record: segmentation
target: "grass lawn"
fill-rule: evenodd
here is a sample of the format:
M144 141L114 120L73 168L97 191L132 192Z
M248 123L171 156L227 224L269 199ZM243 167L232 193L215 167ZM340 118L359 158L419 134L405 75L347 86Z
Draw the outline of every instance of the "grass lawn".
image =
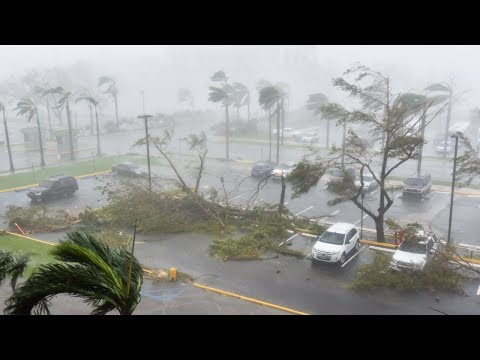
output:
M29 264L24 274L24 278L28 277L31 273L33 269L41 264L50 263L56 261L50 252L53 246L8 234L6 235L0 235L0 249L17 254L29 255L30 259Z
M42 179L59 174L78 176L101 171L110 170L112 165L119 162L129 161L134 162L140 165L146 165L147 161L146 156L131 154L133 155L108 156L101 158L95 160L95 164L92 160L86 160L52 166L48 166L44 168L34 168L35 180L32 171L20 172L14 175L8 175L0 176L0 190L2 190L29 185L36 184ZM160 158L151 156L151 164L158 165L162 165L167 163Z

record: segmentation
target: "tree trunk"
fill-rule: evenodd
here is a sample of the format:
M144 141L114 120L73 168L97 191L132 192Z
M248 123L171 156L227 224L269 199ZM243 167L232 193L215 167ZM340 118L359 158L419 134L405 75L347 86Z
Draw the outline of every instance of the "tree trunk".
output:
M346 131L346 122L343 126L342 144L342 156L341 160L342 168L344 168L345 156L345 149Z
M326 145L327 151L328 153L329 145L330 125L330 121L329 119L325 120L327 121L326 126Z
M279 165L279 159L280 153L279 155L280 145L280 104L281 103L277 102L277 110L276 125L277 129L276 140L276 165Z
M284 175L282 173L281 180L281 186L282 184L281 192L280 201L278 209L279 214L282 215L284 210L285 195L286 187L286 183Z
M66 106L67 118L68 130L69 140L70 158L71 160L75 160L75 157L73 143L73 136L71 120L71 116L69 106L69 102L67 98L66 100Z
M92 137L94 135L94 131L93 126L94 128L93 121L92 106L93 105L89 103L90 120L91 122L90 133Z
M37 121L38 132L39 140L40 151L41 161L40 165L43 167L45 167L45 162L43 150L43 143L41 133L40 123L39 119L38 112L39 111L35 110Z
M424 141L420 144L419 149L419 156L417 166L417 176L420 177L421 173L422 161L423 155L423 151ZM425 130L426 114L425 112L422 117L421 126L422 127L421 134L422 139L424 139Z
M250 119L250 99L248 99L247 106L247 120L249 123Z
M377 242L385 243L384 224L384 218L383 214L379 213L379 215L374 219L376 228L377 240Z
M445 133L444 142L444 149L443 158L446 158L447 154L446 150L447 144L447 142L449 138L449 130L451 114L452 98L452 88L450 87L449 99L447 116Z
M95 105L95 112L96 124L97 142L97 157L102 157L102 155L100 145L100 139L99 124L98 117L97 108Z
M228 105L225 105L226 115L226 126L225 128L226 132L226 161L229 161L229 120Z
M284 99L282 96L281 103L281 144L284 145L284 137L285 119L285 114L284 103Z
M239 111L240 107L237 106L237 121L239 121Z
M118 110L117 100L117 96L116 93L113 94L114 98L115 111L115 115L117 128L119 128Z
M272 155L272 130L271 113L271 109L270 107L268 111L269 129L269 160L271 163Z
M10 168L10 172L15 173L15 171L12 159L11 149L9 137L7 124L6 117L5 109L3 106L2 110L3 112L4 124L5 134L7 146L8 153L9 159Z
M49 138L52 139L53 137L53 132L51 122L50 108L48 100L48 98L46 98L47 116L49 128Z

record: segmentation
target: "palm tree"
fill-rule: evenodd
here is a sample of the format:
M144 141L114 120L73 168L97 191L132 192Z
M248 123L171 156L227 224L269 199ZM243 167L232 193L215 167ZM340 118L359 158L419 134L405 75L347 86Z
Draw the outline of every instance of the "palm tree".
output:
M276 136L277 139L276 144L276 164L279 165L279 158L280 136L281 126L280 122L281 114L281 107L284 95L285 95L284 91L279 84L273 86L272 85L261 88L259 92L259 103L263 109L269 110L269 130L270 144L269 159L271 162L271 132L272 134L271 125L271 110L274 105L276 105L276 129L277 127Z
M268 112L269 130L269 161L271 161L272 153L272 134L271 113L271 109L274 104L275 103L266 102L264 103L260 102L260 95L261 91L265 88L271 87L274 85L273 84L265 80L260 80L257 84L256 88L259 93L259 102L262 110L264 110L267 114ZM265 97L262 101L266 101Z
M67 234L67 239L61 242L51 252L59 262L39 266L27 280L7 299L4 313L24 315L35 314L49 314L48 301L54 296L61 293L67 293L77 297L83 298L85 302L92 306L94 315L103 315L115 309L122 315L131 315L140 301L141 297L140 292L143 281L143 271L138 261L133 255L133 245L131 253L124 248L112 248L98 240L95 235L75 230Z
M233 100L233 91L232 87L227 83L228 79L224 71L216 71L211 78L212 81L219 82L223 81L223 83L220 87L210 86L209 89L210 90L208 100L216 103L221 101L225 108L226 116L226 124L225 128L226 138L226 160L229 161L229 135L230 130L229 125L229 116L228 107L232 104Z
M51 122L50 107L49 98L45 96L44 102L45 100L45 104L47 111L47 117L49 129L49 137L51 141L53 138L53 131ZM38 98L38 95L42 95L46 90L47 89L43 87L38 85L34 87L33 93L38 100L41 101L43 97Z
M192 116L194 112L194 100L192 92L189 89L185 88L180 88L178 94L178 99L180 103L185 103L191 106Z
M0 282L4 280L7 276L11 277L11 286L14 291L15 289L18 278L22 275L28 265L29 259L26 255L16 256L11 253L11 252L0 250Z
M10 172L14 173L15 171L12 158L11 149L8 131L7 122L6 118L5 105L2 103L0 103L0 109L3 113L4 126L6 141L9 159L10 167Z
M40 122L38 114L38 109L35 103L31 99L27 98L23 98L17 103L17 107L13 110L19 110L17 116L26 115L28 123L34 117L32 116L36 116L37 126L38 130L39 142L41 161L41 165L43 168L46 164L45 163L43 149L43 144L40 125Z
M75 103L77 103L80 101L85 101L89 103L90 108L93 106L95 110L96 125L97 139L97 157L102 157L100 145L100 140L99 125L97 107L98 103L93 97L89 96L81 96L76 99Z
M52 95L56 94L61 96L57 106L54 108L59 108L65 106L66 108L67 117L68 133L69 137L70 159L75 161L75 156L73 142L73 134L72 130L71 117L69 103L69 98L72 93L66 91L63 87L59 86L59 87L49 89L44 92L42 96L46 96L50 94Z
M237 110L237 120L239 120L239 109L244 106L247 106L247 121L251 120L250 119L250 93L247 87L239 82L236 82L232 84L233 94L233 98L234 106Z
M106 87L105 93L107 93L113 96L114 100L115 111L115 115L117 128L119 128L118 110L117 97L118 91L116 86L116 82L110 77L105 76L101 76L98 80L98 87L100 87L105 84L108 84L107 89Z
M310 94L307 103L307 109L313 111L314 116L315 116L321 113L321 107L326 104L328 103L328 97L321 93ZM328 150L329 146L330 126L330 119L326 119L326 147Z

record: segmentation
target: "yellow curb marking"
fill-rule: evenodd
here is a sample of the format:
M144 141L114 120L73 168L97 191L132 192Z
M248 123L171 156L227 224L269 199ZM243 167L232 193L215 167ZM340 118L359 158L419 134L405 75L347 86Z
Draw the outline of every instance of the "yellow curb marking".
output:
M309 315L309 314L295 310L284 307L270 303L251 298L247 297L237 294L206 286L198 284L193 284L193 286L225 295L237 298L251 302L280 310L298 315Z

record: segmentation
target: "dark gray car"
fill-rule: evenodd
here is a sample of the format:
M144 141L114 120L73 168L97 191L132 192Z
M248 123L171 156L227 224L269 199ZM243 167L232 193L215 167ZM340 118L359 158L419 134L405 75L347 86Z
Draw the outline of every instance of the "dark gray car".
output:
M420 176L414 176L407 178L404 182L403 190L402 194L403 198L414 198L421 199L430 193L431 189L432 180L430 174L425 174Z
M116 164L111 167L112 172L116 172L117 174L122 175L134 177L139 177L146 176L148 172L144 169L133 163L129 162L125 162L123 163Z
M67 196L71 195L79 189L77 182L75 178L71 176L59 175L42 180L38 187L31 188L27 194L28 197L37 202L40 201L46 201L56 197Z
M256 163L255 164L251 171L251 176L255 177L264 178L270 175L274 169L275 168L275 164L271 162L267 161L260 161Z

